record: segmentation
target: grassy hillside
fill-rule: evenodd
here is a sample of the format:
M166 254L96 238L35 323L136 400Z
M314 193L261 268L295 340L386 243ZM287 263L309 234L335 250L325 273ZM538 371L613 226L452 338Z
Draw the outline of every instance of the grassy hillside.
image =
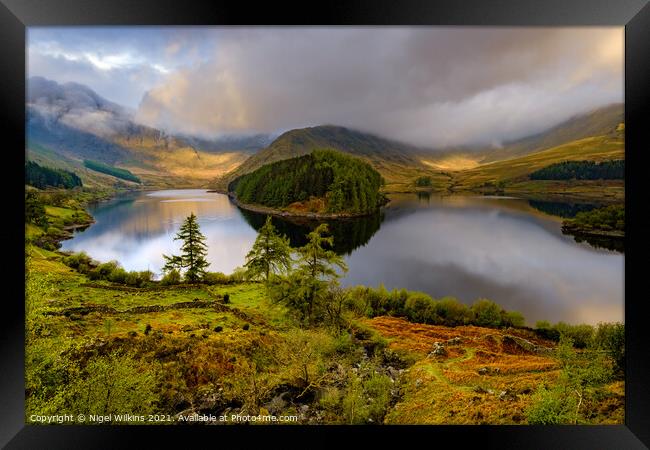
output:
M472 169L453 173L452 190L473 190L498 186L507 192L537 195L571 194L578 195L589 195L597 197L613 197L620 199L624 192L624 182L620 180L594 181L590 180L568 181L544 180L529 180L529 175L538 170L556 163L564 161L580 161L584 160L595 161L617 160L624 159L625 154L623 137L610 135L586 138L571 142L549 149L518 158L486 164Z
M233 171L213 182L213 187L224 190L230 182L239 176L253 171L266 164L307 154L316 149L329 148L356 156L368 162L385 178L387 191L412 190L415 179L421 176L432 176L435 185L443 185L449 178L421 162L417 156L419 149L405 144L387 140L379 137L337 126L319 126L310 128L292 130L283 134L267 147L249 158Z
M285 308L269 301L262 283L245 282L192 285L130 287L105 281L93 281L62 263L62 254L29 246L27 324L26 417L57 410L78 413L116 414L123 407L135 414L162 413L164 423L178 423L180 415L207 414L276 415L304 424L393 424L525 424L540 385L556 386L559 382L560 364L551 351L556 344L525 330L483 328L475 326L450 327L412 323L396 317L351 318L349 333L338 334L329 328L302 328L289 317ZM623 423L624 383L614 379L598 389L598 401L584 406L585 423ZM442 341L446 350L437 356L430 353ZM530 342L544 352L520 346ZM107 391L112 401L105 404Z
M480 163L488 163L522 156L543 150L559 146L569 142L580 140L590 137L597 136L615 135L617 127L624 122L624 111L623 104L617 103L600 108L574 117L541 133L504 144L502 149L497 150L487 153Z

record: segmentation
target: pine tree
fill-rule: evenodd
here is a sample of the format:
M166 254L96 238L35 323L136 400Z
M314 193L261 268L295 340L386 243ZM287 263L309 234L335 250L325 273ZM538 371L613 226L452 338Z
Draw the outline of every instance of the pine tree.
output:
M204 257L207 255L207 247L205 243L205 236L200 232L199 225L193 212L186 219L182 225L174 240L182 240L184 244L180 247L182 252L181 256L172 255L171 257L163 255L166 262L163 271L168 272L174 269L181 270L186 268L185 277L188 281L193 282L199 281L205 273L205 269L209 264Z
M335 266L339 267L343 272L347 272L348 268L343 258L332 250L328 250L324 246L333 246L333 236L324 236L328 231L328 224L321 224L307 236L308 240L306 245L298 249L299 259L297 269L288 276L284 282L277 285L272 293L275 300L283 302L299 312L302 319L311 324L320 314L325 312L324 305L327 301L330 288L338 286L338 279L342 276L336 271Z
M251 250L246 256L246 261L245 265L251 278L256 279L263 277L264 281L268 283L270 276L275 273L280 273L290 271L292 262L291 255L291 249L288 237L278 235L271 221L271 216L267 216L265 224L259 231L255 242Z

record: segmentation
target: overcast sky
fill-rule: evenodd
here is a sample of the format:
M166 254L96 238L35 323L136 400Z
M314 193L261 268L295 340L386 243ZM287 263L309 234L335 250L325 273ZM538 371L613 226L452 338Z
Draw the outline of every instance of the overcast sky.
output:
M62 83L72 81L85 84L107 99L134 109L138 122L167 130L209 136L233 133L279 132L294 128L324 124L348 126L417 145L436 148L470 144L493 145L537 132L577 114L614 102L623 102L624 28L494 28L472 27L280 27L258 28L222 27L81 27L32 28L28 30L28 76L39 75Z

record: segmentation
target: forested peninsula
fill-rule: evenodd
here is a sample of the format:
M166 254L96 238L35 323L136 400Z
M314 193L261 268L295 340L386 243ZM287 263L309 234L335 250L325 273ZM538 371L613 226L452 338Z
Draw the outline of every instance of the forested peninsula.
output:
M330 218L361 216L373 213L382 205L386 203L386 198L379 190L384 181L380 174L367 163L357 158L332 150L316 150L309 154L268 164L248 174L239 177L231 182L228 187L229 196L242 208L269 214Z

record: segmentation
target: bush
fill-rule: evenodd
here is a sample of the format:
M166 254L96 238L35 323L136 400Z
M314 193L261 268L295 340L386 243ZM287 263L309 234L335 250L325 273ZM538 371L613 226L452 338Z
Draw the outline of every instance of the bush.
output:
M501 318L502 326L515 327L523 327L525 324L525 319L522 313L515 311L501 311Z
M211 285L220 284L230 284L231 282L230 277L220 272L206 272L203 277L203 281L207 284Z
M616 369L619 374L624 374L625 370L625 328L623 324L619 323L598 323L593 340L593 346L598 349L604 350L607 354L615 363Z
M559 322L553 328L558 331L561 336L565 336L569 338L573 341L573 345L577 348L583 349L590 345L592 341L594 333L594 328L590 325L583 324L579 325L570 325L563 322Z
M72 382L62 387L63 410L73 414L122 414L127 411L137 414L145 414L153 412L157 398L155 391L157 382L157 374L150 365L142 364L131 356L114 353L104 356L96 356L91 359L78 377L73 378Z
M237 267L229 277L231 283L240 283L246 281L247 281L247 271L246 269L241 267Z
M451 297L445 297L436 304L436 314L441 318L442 324L449 326L456 326L471 323L471 310L465 305L461 303L456 299Z
M576 402L574 396L567 396L562 388L557 388L550 390L545 387L541 386L533 396L532 401L526 412L528 423L532 425L555 425L572 423L575 419Z
M66 265L83 273L80 269L89 267L92 263L92 259L84 252L80 252L78 253L74 253L70 255L63 258L63 263Z
M104 263L97 266L96 271L99 279L107 279L116 269L121 268L120 264L116 261L109 261L111 262Z
M495 303L486 299L480 299L474 303L471 308L474 318L474 323L479 326L488 327L499 327L501 324L501 308Z
M161 280L161 285L176 285L180 283L181 281L181 274L179 270L176 269L172 269L166 273Z
M126 283L127 276L128 274L124 269L120 267L121 268L117 268L111 272L108 277L109 281L117 283L124 284Z
M386 375L375 373L371 374L370 378L363 383L364 391L367 398L371 399L368 408L368 417L375 423L382 423L390 404L392 383L390 378Z

